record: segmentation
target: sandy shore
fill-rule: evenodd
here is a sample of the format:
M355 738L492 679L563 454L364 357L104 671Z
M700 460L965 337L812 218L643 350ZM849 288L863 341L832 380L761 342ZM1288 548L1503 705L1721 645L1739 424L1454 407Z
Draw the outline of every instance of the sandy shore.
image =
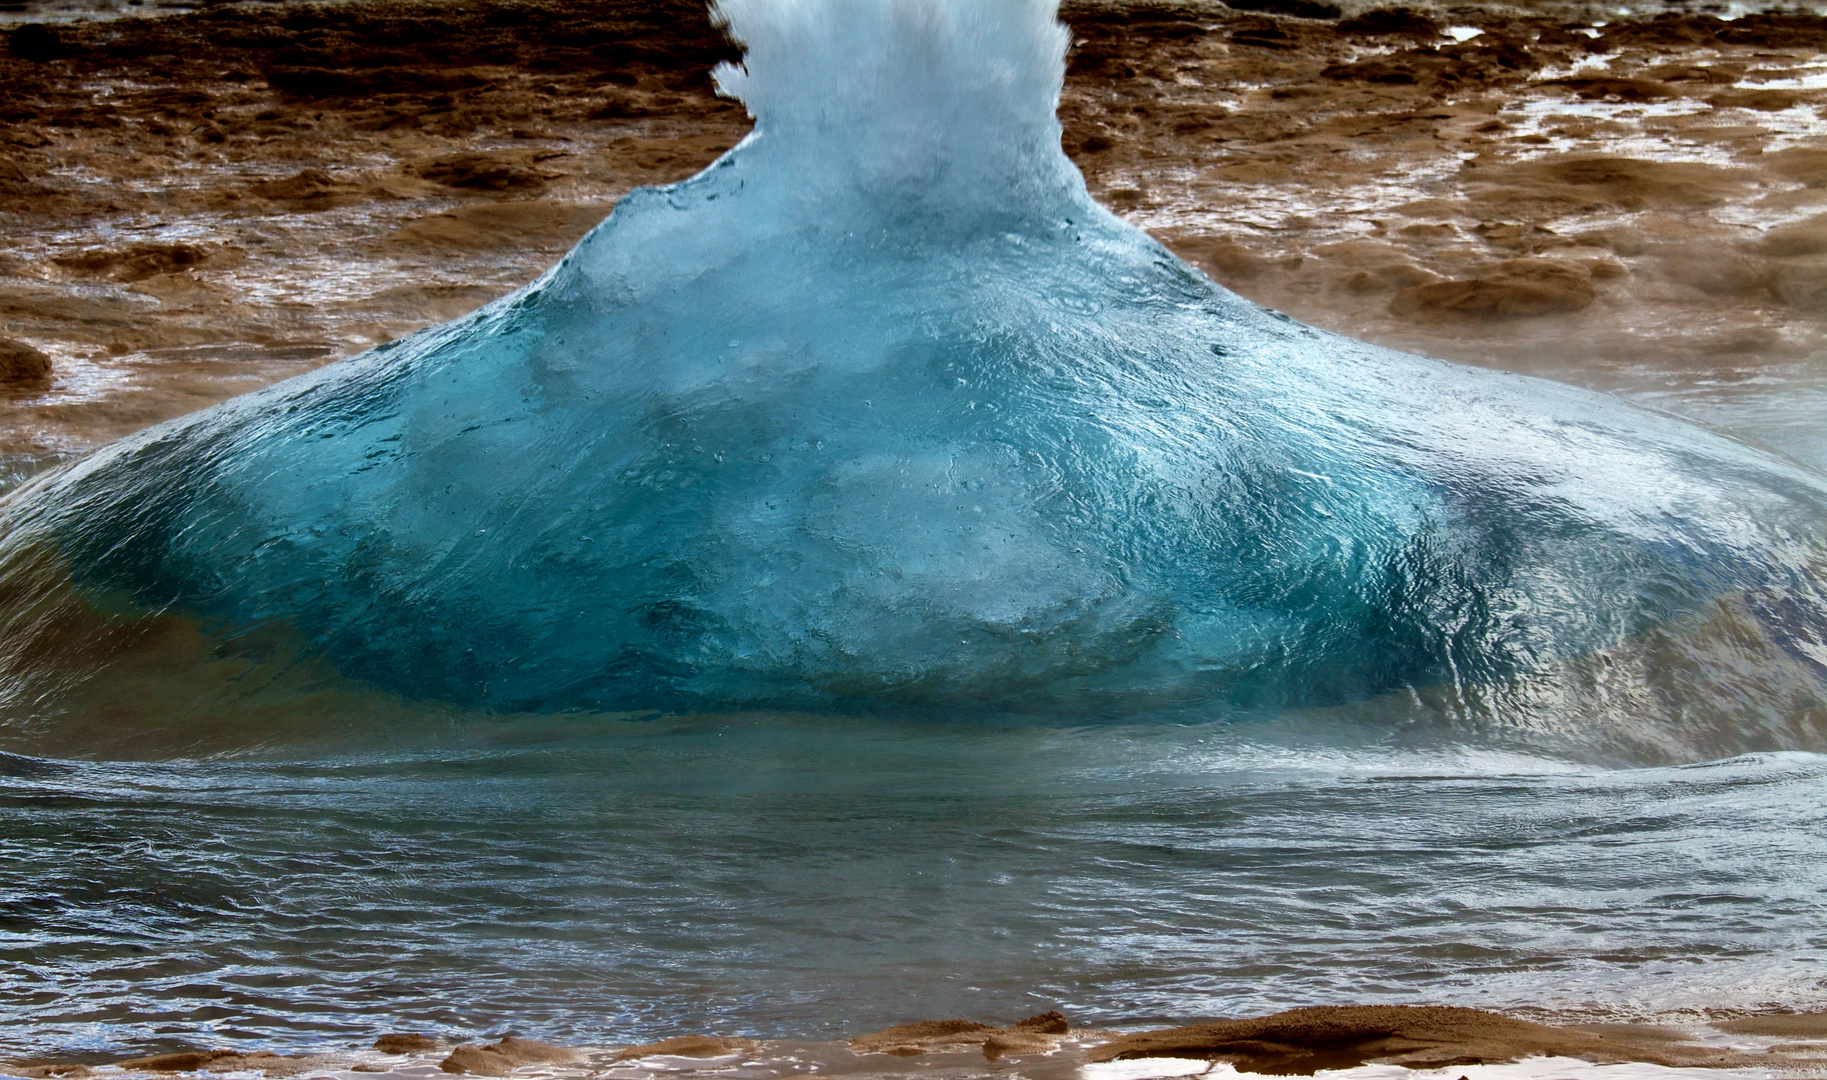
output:
M1827 1014L1790 1014L1723 1020L1687 1029L1623 1024L1556 1027L1475 1009L1416 1006L1305 1007L1269 1016L1130 1033L1075 1028L1055 1010L1004 1027L963 1019L922 1021L825 1044L690 1034L629 1046L564 1047L512 1036L471 1043L451 1043L423 1034L388 1033L363 1050L300 1055L198 1048L102 1064L25 1062L4 1067L5 1074L40 1080L154 1076L187 1073L356 1080L357 1074L585 1077L636 1080L657 1074L714 1072L769 1079L808 1075L869 1076L997 1073L1040 1078L1076 1076L1097 1080L1187 1074L1184 1063L1220 1063L1239 1072L1300 1076L1393 1064L1416 1070L1460 1069L1537 1060L1551 1073L1579 1064L1651 1066L1656 1071L1629 1075L1677 1076L1697 1070L1753 1070L1760 1075L1819 1075L1827 1071Z
M1448 358L1524 370L1608 389L1723 425L1824 464L1827 445L1805 407L1771 419L1758 403L1827 397L1827 20L1805 15L1606 17L1572 5L1335 17L1322 5L1277 2L1314 19L1206 5L1067 5L1076 43L1062 106L1066 144L1099 198L1241 293L1323 327ZM749 123L738 105L714 96L707 69L734 54L695 1L570 3L466 2L217 7L187 15L15 29L0 63L0 369L0 451L13 474L461 313L536 276L634 186L687 177L741 137Z

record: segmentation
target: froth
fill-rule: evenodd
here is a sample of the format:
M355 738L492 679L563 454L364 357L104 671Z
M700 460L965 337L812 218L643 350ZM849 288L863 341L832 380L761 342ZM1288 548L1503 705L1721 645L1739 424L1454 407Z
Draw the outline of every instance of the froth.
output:
M1060 148L1056 115L1069 36L1051 0L716 0L712 15L746 51L742 65L721 64L714 75L721 93L741 99L757 122L749 150L774 143L796 160L795 178L817 187L820 179L844 180L919 203L991 200L1015 206L1036 199L1036 188L1083 190Z

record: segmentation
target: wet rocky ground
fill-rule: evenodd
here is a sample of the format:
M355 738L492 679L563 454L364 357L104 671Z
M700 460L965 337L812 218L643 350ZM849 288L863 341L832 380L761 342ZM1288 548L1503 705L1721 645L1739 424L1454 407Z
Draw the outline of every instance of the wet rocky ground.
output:
M1076 39L1061 108L1066 145L1101 200L1240 293L1323 327L1445 358L1517 369L1598 387L1718 424L1820 465L1827 461L1827 202L1827 20L1811 14L1661 10L1630 15L1576 5L1337 9L1319 0L1245 0L1247 6L1073 0L1062 12ZM352 0L338 4L223 4L163 17L10 24L0 77L0 466L15 476L115 437L460 314L535 277L634 186L685 178L735 143L749 127L740 105L714 96L709 68L736 55L695 0Z
M998 1075L1024 1080L1138 1080L1200 1074L1221 1064L1247 1074L1308 1075L1324 1069L1344 1078L1369 1065L1368 1080L1397 1065L1416 1070L1450 1069L1486 1080L1481 1068L1522 1061L1504 1080L1541 1080L1590 1073L1593 1065L1609 1065L1611 1080L1687 1080L1726 1075L1821 1075L1827 1013L1769 1014L1674 1028L1637 1024L1554 1026L1461 1006L1383 1006L1303 1007L1266 1016L1131 1033L1077 1028L1054 1010L1003 1027L959 1018L913 1022L841 1041L813 1042L692 1034L628 1046L566 1047L508 1035L491 1042L452 1042L418 1033L382 1034L369 1049L285 1055L263 1050L186 1049L92 1065L73 1061L0 1065L0 1074L28 1080L127 1080L191 1073L244 1080L302 1077L310 1080L437 1080L443 1076L526 1077L541 1080L653 1080L657 1077L716 1074L726 1080L804 1080L809 1077L887 1078L913 1076L951 1080Z

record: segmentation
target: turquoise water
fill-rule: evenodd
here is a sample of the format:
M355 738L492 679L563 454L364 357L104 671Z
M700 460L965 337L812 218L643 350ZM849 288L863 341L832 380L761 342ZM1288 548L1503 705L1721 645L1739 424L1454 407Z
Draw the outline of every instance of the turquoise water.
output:
M1140 1024L1324 1002L1423 1001L1525 1009L1581 1020L1827 1004L1827 756L1771 753L1688 767L1598 771L1517 755L1365 746L1317 726L1065 728L860 722L775 716L493 730L488 744L457 735L414 752L333 754L306 761L198 760L129 764L4 759L0 818L0 1052L104 1056L167 1046L345 1047L385 1030L431 1030L463 1036L508 1030L571 1042L626 1042L688 1030L827 1038L934 1014L1008 1020L1058 1006L1080 1024Z

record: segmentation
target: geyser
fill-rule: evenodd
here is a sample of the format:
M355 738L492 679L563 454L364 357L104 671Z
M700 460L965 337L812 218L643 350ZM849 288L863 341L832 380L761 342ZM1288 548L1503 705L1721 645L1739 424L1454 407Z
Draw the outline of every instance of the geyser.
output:
M1044 715L1222 717L1345 704L1390 723L1437 722L1566 747L1643 748L1678 757L1754 746L1822 747L1827 677L1827 482L1816 473L1687 423L1564 386L1403 355L1311 329L1233 296L1094 203L1060 147L1055 109L1068 39L1048 0L720 0L716 10L748 53L717 76L757 120L745 142L690 181L636 192L543 278L465 318L124 440L20 490L4 506L4 722L43 729L99 695L166 719L189 710L257 710L324 675L394 695L499 710L930 707L1030 710ZM147 690L147 670L178 672L166 691Z

